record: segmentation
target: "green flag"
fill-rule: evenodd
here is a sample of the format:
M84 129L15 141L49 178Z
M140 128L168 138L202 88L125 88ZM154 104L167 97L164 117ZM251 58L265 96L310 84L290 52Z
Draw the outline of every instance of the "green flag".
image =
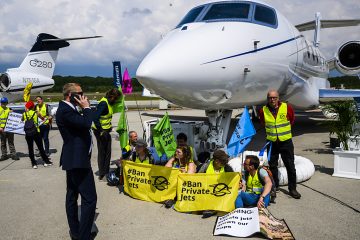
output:
M122 94L122 90L120 86L119 88L120 93L121 91L121 96L117 103L113 106L113 110L115 114L115 112L120 112L120 118L119 116L118 126L116 130L117 131L119 135L119 139L121 148L124 148L128 143L128 137L127 120L125 110L125 106L124 95Z
M153 137L154 145L159 156L161 156L164 152L169 159L174 153L176 149L177 145L174 136L171 124L169 118L168 113L165 114L165 115L154 128L153 131Z

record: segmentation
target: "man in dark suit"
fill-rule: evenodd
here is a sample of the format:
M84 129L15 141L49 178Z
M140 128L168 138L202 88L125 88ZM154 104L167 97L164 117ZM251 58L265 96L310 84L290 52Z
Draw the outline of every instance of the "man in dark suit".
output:
M92 112L87 97L84 96L80 85L76 83L69 83L64 85L63 90L64 100L59 102L59 106L56 115L56 121L63 140L63 146L60 159L60 165L66 172L67 187L66 200L66 210L70 232L71 239L82 239L86 240L91 239L91 230L95 215L97 198L93 173L90 162L92 146L92 142L90 129L92 122ZM80 193L81 197L81 218L79 222L78 218L78 207L77 200ZM82 114L77 110L76 105L82 109Z

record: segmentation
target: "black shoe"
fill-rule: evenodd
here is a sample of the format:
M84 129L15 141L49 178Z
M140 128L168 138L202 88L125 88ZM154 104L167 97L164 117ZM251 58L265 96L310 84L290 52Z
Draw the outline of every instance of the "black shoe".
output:
M208 218L217 214L217 212L215 211L203 211L203 216L202 217L203 219Z
M98 179L101 181L104 180L105 175L99 175Z
M46 161L43 165L44 167L51 166L54 164L50 161Z
M71 240L78 240L79 238L72 234L70 230L69 229L69 233Z
M20 160L20 158L15 154L10 157L14 160Z
M276 187L276 192L280 192L280 187L278 187L280 186Z
M301 194L299 192L298 193L296 189L292 189L294 190L289 190L289 195L296 199L300 199L301 198Z
M9 156L7 155L2 155L0 159L0 161L3 161L9 159Z
M169 209L170 208L174 205L175 201L172 199L168 199L170 200L167 200L164 202L165 208Z
M97 232L91 232L90 239L90 240L94 240L96 237L97 236Z

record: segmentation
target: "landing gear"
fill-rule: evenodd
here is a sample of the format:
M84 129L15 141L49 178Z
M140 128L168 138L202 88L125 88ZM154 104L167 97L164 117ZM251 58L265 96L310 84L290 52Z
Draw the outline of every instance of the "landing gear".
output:
M212 152L219 148L225 148L229 128L231 120L232 110L206 110L206 114L210 123L201 127L199 136L200 140L200 152Z

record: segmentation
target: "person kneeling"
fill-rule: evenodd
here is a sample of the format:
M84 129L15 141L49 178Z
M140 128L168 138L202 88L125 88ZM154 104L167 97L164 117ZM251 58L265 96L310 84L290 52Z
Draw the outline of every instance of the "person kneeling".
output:
M238 195L235 204L236 208L241 208L245 206L256 206L259 208L268 207L270 200L270 192L272 187L272 183L270 178L266 170L259 168L260 161L258 157L253 155L247 155L244 162L245 176L246 185L243 185L242 190Z

